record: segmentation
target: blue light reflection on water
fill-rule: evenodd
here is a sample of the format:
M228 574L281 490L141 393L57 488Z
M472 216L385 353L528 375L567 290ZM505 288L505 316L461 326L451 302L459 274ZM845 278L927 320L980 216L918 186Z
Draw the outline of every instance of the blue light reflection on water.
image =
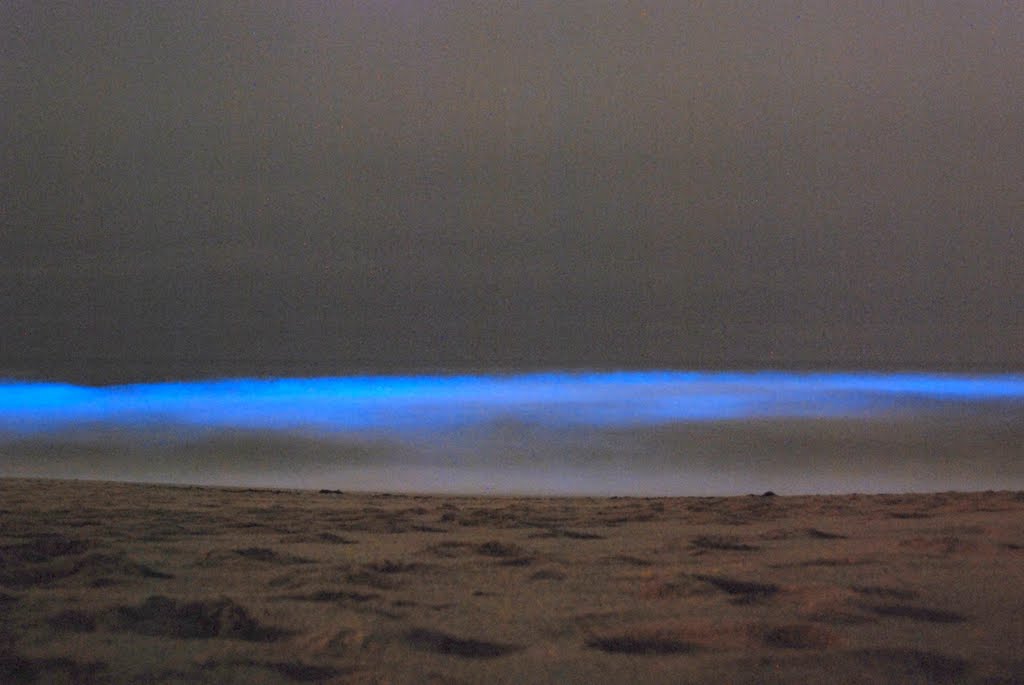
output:
M676 423L773 418L861 418L930 407L938 403L969 404L983 402L1024 403L1024 376L897 373L669 372L553 373L498 375L371 376L327 378L246 379L86 387L55 383L0 383L0 431L10 435L30 435L100 424L138 431L153 425L176 425L213 429L270 430L349 434L437 431L492 422L511 421L555 427L629 428Z

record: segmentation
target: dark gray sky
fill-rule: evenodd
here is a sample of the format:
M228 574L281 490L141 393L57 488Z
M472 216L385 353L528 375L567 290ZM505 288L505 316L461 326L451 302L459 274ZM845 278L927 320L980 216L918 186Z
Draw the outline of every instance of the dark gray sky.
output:
M304 361L385 369L422 365L917 365L1024 365L1024 4L1016 2L612 2L588 1L470 2L39 3L14 0L0 5L0 365L45 372L85 360L172 363Z

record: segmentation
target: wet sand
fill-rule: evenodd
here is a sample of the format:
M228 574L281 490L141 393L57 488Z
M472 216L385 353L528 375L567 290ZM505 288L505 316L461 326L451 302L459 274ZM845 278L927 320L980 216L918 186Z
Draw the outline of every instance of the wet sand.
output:
M0 479L0 682L7 683L545 683L814 682L855 683L1020 683L1024 672L1024 492L702 498L558 498L426 496Z

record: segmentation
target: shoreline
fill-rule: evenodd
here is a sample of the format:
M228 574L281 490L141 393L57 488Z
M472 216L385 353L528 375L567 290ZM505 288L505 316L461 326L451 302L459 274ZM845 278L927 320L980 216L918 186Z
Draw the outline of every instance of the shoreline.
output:
M725 500L761 497L795 499L848 498L924 497L944 495L994 495L1024 496L1024 489L993 489L896 490L871 492L860 491L818 492L788 492L771 490L741 494L635 494L541 493L510 491L456 491L448 492L428 490L323 488L241 484L233 485L212 483L135 480L123 480L104 478L69 478L42 476L0 476L0 488L6 482L37 484L53 483L84 484L221 491L236 493L335 495L358 497L406 497L418 499L472 500L480 499L540 501L551 500L585 501L602 500Z
M0 478L0 682L272 683L674 682L1009 683L1024 680L1024 620L1024 491L702 497L576 497L407 494Z

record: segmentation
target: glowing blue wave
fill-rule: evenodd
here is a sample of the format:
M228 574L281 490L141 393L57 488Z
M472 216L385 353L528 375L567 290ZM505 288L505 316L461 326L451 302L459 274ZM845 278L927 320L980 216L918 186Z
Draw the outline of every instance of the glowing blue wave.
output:
M158 425L221 429L300 431L342 434L395 433L452 429L493 422L510 421L558 427L637 427L675 423L777 418L871 417L898 411L918 411L940 404L962 405L983 402L1024 403L1024 376L897 373L679 372L617 372L609 373L540 373L520 375L361 377L262 380L246 379L86 387L55 383L0 383L0 431L9 435L30 435L100 424L136 430Z

